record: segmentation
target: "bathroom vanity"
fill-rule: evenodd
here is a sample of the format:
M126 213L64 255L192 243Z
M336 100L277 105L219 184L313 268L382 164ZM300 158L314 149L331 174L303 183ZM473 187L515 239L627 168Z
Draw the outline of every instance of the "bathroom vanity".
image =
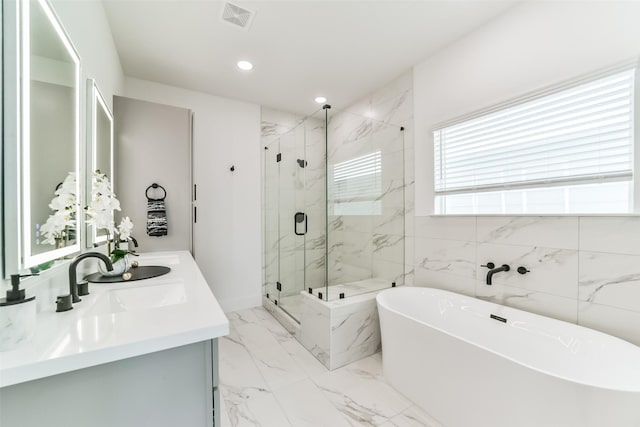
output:
M142 254L138 259L140 265L165 265L172 269L167 275L151 279L113 284L90 284L90 295L85 296L69 312L57 313L51 308L38 312L36 333L31 341L12 351L0 352L0 425L25 427L46 425L83 426L213 426L219 399L217 387L217 338L229 333L228 321L188 251Z

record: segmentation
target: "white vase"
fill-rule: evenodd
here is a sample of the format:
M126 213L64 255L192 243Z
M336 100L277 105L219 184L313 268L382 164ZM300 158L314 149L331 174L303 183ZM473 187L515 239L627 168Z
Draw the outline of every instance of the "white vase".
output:
M128 253L125 257L113 263L113 271L107 271L106 267L103 262L98 262L98 268L100 273L104 276L116 276L121 275L129 270L131 267L130 255L129 257Z

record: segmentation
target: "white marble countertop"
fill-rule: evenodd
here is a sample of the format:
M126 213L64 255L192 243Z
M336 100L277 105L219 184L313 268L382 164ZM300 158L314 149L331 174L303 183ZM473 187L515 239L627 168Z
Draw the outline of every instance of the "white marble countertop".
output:
M0 388L54 375L207 340L229 334L229 323L189 251L148 253L136 258L141 265L163 265L171 268L171 272L157 278L113 284L100 284L90 283L90 295L82 296L82 301L74 305L74 309L60 314L50 310L38 313L35 337L15 350L0 352Z

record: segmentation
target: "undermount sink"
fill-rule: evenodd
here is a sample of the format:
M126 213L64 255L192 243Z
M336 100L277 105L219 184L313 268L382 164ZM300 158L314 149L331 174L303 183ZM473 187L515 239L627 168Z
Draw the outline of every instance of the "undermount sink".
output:
M121 312L136 311L151 309L186 303L187 299L184 283L178 282L171 283L115 289L110 290L101 295L88 312L88 316L96 316Z

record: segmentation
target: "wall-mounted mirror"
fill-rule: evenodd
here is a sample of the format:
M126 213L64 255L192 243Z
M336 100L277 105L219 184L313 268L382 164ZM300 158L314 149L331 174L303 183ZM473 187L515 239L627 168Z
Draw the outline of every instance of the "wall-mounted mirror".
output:
M44 0L27 0L19 2L21 57L21 139L21 177L22 267L27 268L79 251L79 193L79 127L80 59L50 5Z
M113 188L114 165L113 160L113 115L94 79L87 79L87 166L86 189L86 201L91 200L92 194L93 172L98 171L108 177ZM96 230L94 226L87 224L87 247L92 247L107 240L107 232L103 229Z

